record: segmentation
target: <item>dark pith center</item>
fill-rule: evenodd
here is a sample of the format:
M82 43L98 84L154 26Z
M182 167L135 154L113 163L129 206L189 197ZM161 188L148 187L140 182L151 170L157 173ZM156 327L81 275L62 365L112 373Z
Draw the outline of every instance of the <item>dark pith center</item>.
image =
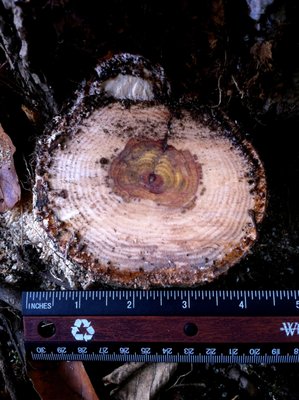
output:
M154 182L155 182L155 181L157 177L155 173L153 172L149 174L148 177L148 183L151 184Z
M144 187L152 193L157 194L163 193L163 188L164 181L162 177L163 176L158 175L154 172L150 172L150 173L143 174L141 177L141 182Z

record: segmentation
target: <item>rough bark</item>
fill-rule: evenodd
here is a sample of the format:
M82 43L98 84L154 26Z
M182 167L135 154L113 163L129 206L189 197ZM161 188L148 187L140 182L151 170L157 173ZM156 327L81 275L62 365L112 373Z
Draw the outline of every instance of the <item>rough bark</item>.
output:
M24 21L24 15L23 8L26 2L20 2L13 0L3 0L1 5L0 22L0 30L1 46L5 54L5 57L16 80L16 85L21 93L24 103L29 105L32 109L32 112L38 112L45 121L49 116L57 112L57 107L54 99L52 90L43 74L35 69L30 58L31 48L30 39L28 29Z

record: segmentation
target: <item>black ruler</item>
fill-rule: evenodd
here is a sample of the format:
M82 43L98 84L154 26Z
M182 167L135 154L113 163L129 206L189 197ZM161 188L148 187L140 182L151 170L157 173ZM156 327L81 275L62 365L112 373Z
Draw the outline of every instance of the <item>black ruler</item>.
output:
M220 290L142 290L117 290L24 292L22 300L25 344L29 356L34 360L53 360L112 361L179 362L256 363L286 363L299 362L299 290L266 290L262 291Z

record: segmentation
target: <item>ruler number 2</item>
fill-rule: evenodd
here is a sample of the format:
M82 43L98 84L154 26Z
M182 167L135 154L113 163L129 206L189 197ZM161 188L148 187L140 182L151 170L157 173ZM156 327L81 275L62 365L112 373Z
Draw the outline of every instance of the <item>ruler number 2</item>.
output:
M127 309L132 309L133 307L133 302L130 300L128 300L127 303Z

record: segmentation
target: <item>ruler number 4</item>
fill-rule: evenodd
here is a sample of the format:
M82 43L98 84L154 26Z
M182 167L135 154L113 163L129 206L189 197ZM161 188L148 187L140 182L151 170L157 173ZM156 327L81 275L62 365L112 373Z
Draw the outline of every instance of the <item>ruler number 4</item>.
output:
M243 309L246 308L246 305L244 301L242 301L244 300L240 301L239 305L238 303L239 308Z

